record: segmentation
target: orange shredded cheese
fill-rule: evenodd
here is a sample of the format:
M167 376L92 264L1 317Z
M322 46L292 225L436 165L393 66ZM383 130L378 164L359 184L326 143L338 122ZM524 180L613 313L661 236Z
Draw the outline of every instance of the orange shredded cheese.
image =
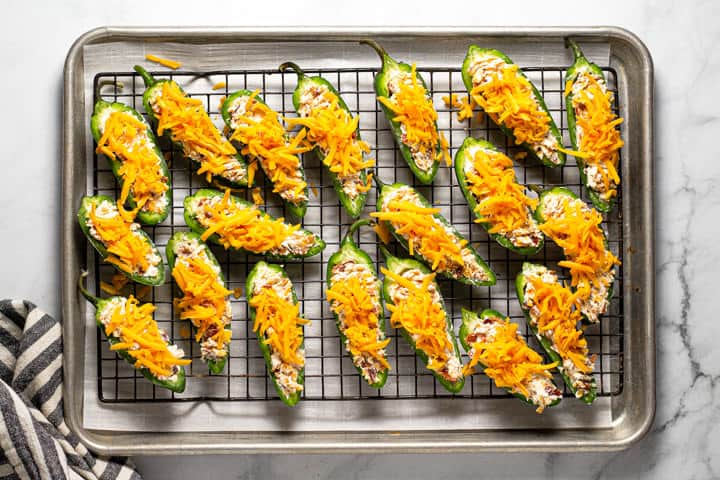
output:
M117 173L122 179L122 186L118 203L119 212L127 221L132 221L137 211L161 212L166 207L159 202L169 188L168 179L163 171L160 160L147 132L148 126L129 112L119 111L114 111L108 117L103 128L103 133L98 142L97 153L102 153L110 159L121 163ZM126 211L124 207L131 192L137 207L132 211Z
M195 341L203 343L210 339L214 340L216 352L224 351L231 338L231 331L225 328L229 302L228 297L232 292L226 289L206 254L202 253L192 256L178 257L172 272L173 278L185 296L175 300L175 305L180 312L180 320L190 320L196 329Z
M97 204L92 204L88 213L88 217L100 240L108 251L107 262L116 266L122 271L130 273L143 275L151 265L149 260L155 253L151 244L145 237L131 229L132 222L126 221L120 214L109 217L97 215Z
M506 235L520 228L526 228L534 223L531 218L531 212L537 207L537 200L528 197L521 186L516 182L512 160L502 153L488 150L484 148L478 148L471 160L473 168L465 171L469 190L478 201L474 211L478 217L475 221L479 223L490 223L491 227L487 232L494 234Z
M543 142L550 128L551 117L541 107L534 94L531 83L520 71L518 66L514 64L506 64L491 75L490 81L473 87L470 93L473 99L490 117L495 123L503 124L513 132L516 144L528 143L533 144Z
M261 191L260 187L255 187L252 190L251 196L252 194L253 203L258 206L262 205L265 203Z
M214 175L220 176L228 170L227 163L240 165L235 156L237 152L230 142L222 136L211 120L204 108L201 100L191 98L184 94L175 82L162 82L161 93L156 99L154 107L158 120L157 133L160 137L167 130L171 130L173 139L182 144L186 155L196 157L201 165L197 172L200 176L204 174L209 183Z
M391 234L388 228L387 223L383 222L376 222L373 226L374 231L383 243L383 244L388 245L392 238Z
M222 89L226 87L226 82L222 81L215 83L212 87L213 90L217 90Z
M527 386L529 382L536 374L546 378L551 378L549 370L557 366L557 362L549 364L543 364L543 357L530 348L518 333L516 324L506 320L496 327L492 337L472 344L472 355L469 362L464 368L463 374L467 375L473 372L476 365L481 364L485 366L484 373L494 380L498 388L508 388L514 393L519 393L528 398L529 394Z
M527 156L527 152L525 151L518 151L514 156L515 159L519 161L525 159Z
M434 273L424 275L422 281L419 285L415 282L393 272L381 266L382 273L407 291L407 297L387 306L391 314L391 323L394 328L402 328L412 336L417 336L415 341L416 347L424 352L428 357L428 369L439 372L445 367L454 348L447 331L447 318L445 312L439 302L435 302L429 288L435 277Z
M233 293L233 297L237 299L241 298L243 294L243 290L242 287L237 287L232 291Z
M203 213L198 216L208 215L202 221L211 226L200 236L203 242L216 232L219 236L220 242L225 248L241 249L255 253L263 253L277 248L291 235L300 228L299 225L286 225L282 219L273 219L264 215L255 206L247 207L234 201L230 196L230 191L226 190L222 200L213 204L209 202L203 205Z
M308 185L301 174L301 163L298 155L312 149L306 145L302 145L306 132L304 128L290 140L287 140L287 132L280 122L278 113L271 109L264 103L255 99L260 90L255 90L248 99L244 113L233 119L239 125L230 138L243 144L241 153L259 161L267 175L274 185L273 192L280 194L283 198L299 203L306 199L305 191Z
M466 96L460 103L459 110L457 114L457 118L460 123L468 119L472 118L473 114L473 110L475 106L475 104L471 96Z
M140 305L137 299L131 295L126 300L113 308L112 312L108 314L108 319L104 326L105 333L109 337L114 337L114 332L119 332L118 342L110 346L112 351L125 350L135 361L135 368L147 368L153 375L166 377L172 375L175 366L180 367L192 362L188 359L181 359L174 356L168 348L167 342L163 339L157 324L152 315L156 307L151 304Z
M141 285L137 290L137 298L141 299L145 299L152 291L152 287L148 285Z
M272 288L266 287L253 295L249 303L250 307L255 308L255 320L253 326L253 331L258 332L260 336L264 338L264 343L270 347L272 351L278 353L282 362L291 365L304 365L304 358L298 352L302 345L303 339L303 325L308 324L308 320L301 317L299 311L299 304L290 301L282 297Z
M582 131L578 147L580 151L574 155L583 158L587 165L596 165L605 189L600 195L607 200L616 194L616 188L620 181L618 173L619 151L624 144L620 136L620 132L617 127L624 121L612 111L613 93L605 90L594 75L587 73L582 74L588 83L572 97L572 103L575 113L577 128ZM568 81L566 87L572 89L572 81Z
M407 239L414 249L431 263L431 268L445 270L452 265L464 265L464 260L462 256L462 249L467 244L467 240L460 240L446 231L443 225L433 217L441 211L436 208L426 208L407 200L391 199L385 206L381 212L371 212L371 216L384 221L389 221L397 233Z
M571 292L569 288L562 286L559 282L545 283L539 275L527 275L525 280L533 286L532 300L538 308L539 314L533 319L540 334L546 337L551 330L553 347L563 360L568 358L582 372L587 373L592 371L592 366L588 361L588 351L587 342L583 335L581 330L577 329L577 325L581 318L580 311L574 308L580 294Z
M452 93L452 94L444 96L441 97L446 107L453 109L461 108L462 104L462 102L456 97L458 97L456 93Z
M151 54L147 54L145 58L149 61L160 64L161 65L170 68L174 70L180 68L183 64L180 62L171 60L159 57Z
M313 184L309 186L315 198L316 196L316 199L319 195L319 191L317 186Z
M440 141L442 137L439 132L436 124L438 116L427 89L417 80L416 65L412 64L410 75L410 83L402 80L398 82L398 90L390 97L378 97L378 101L395 114L394 121L399 123L405 127L403 143L413 151L424 152L434 152L440 150L435 155L435 160L444 159L447 164L451 165L451 159L447 145Z
M110 295L121 295L121 292L112 285L104 281L100 281L100 289L104 292Z
M377 311L379 304L377 295L371 295L365 283L360 281L357 277L353 276L333 282L332 287L326 290L326 296L331 305L333 312L342 318L343 333L348 340L347 348L353 357L362 356L364 352L372 357L385 369L391 368L383 350L390 342L390 338L384 339L380 329Z

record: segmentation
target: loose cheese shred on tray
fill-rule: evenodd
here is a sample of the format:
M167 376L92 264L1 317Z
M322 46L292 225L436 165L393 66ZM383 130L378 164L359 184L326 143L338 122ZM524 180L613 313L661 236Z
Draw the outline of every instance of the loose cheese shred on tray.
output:
M524 192L522 187L516 181L512 161L502 153L489 151L479 147L471 160L473 168L465 171L469 189L478 201L475 211L479 217L476 222L488 222L493 224L488 233L505 235L520 228L527 227L532 221L529 214L537 207L537 200L529 198Z
M263 197L261 191L260 187L256 187L254 188L253 188L251 193L253 201L254 204L258 206L263 205L265 202Z
M179 257L172 272L173 277L185 296L176 300L176 306L180 311L180 319L185 320L189 319L196 328L195 341L204 342L211 338L216 344L216 351L222 352L230 341L231 331L225 328L226 323L224 319L227 311L228 297L232 292L226 289L204 253L188 257Z
M282 297L272 288L267 287L252 296L249 305L255 309L255 320L253 326L253 331L258 332L272 351L278 353L283 363L293 365L304 365L304 358L299 353L303 339L302 325L309 324L308 320L301 317L299 311L299 305L292 302Z
M427 368L434 371L441 371L446 365L449 359L449 352L454 352L454 348L447 331L447 320L446 315L441 305L433 300L433 295L428 290L435 277L434 273L424 275L420 285L381 266L382 273L407 291L407 297L397 301L394 305L388 304L387 308L391 313L391 323L394 328L402 328L415 338L416 347L424 352L428 357L429 362Z
M165 207L159 202L169 187L167 179L162 169L160 161L147 134L147 126L130 113L126 112L114 111L108 117L105 123L102 136L99 140L96 151L121 164L118 170L118 174L123 180L118 205L119 212L127 221L132 221L139 210L143 210L151 212L160 212ZM137 207L132 211L126 211L124 207L128 197L132 193Z
M535 374L548 378L552 378L549 370L557 366L557 362L549 364L543 364L543 358L533 350L519 337L516 324L507 319L496 326L491 339L476 342L472 344L472 355L463 372L466 376L473 372L476 365L480 364L485 366L484 373L494 380L498 387L510 389L513 393L519 393L528 398L530 394L526 386Z
M147 54L145 58L149 61L160 64L161 65L170 68L174 70L180 68L183 64L180 62L171 60L159 57L151 54Z
M461 107L463 103L459 100L458 100L456 92L446 96L441 97L444 103L448 108L453 109L453 108L457 109Z
M462 249L467 244L467 240L460 241L448 232L442 224L435 219L434 215L441 211L436 208L426 208L406 200L391 199L382 212L373 212L369 215L383 221L389 221L393 226L398 234L412 241L413 248L429 261L433 270L439 269L444 270L451 265L464 265L464 260L462 256Z
M398 81L398 89L390 98L379 96L378 100L396 115L393 119L404 127L404 138L403 143L412 149L421 152L434 152L439 148L439 152L435 156L435 160L444 160L447 165L451 165L451 159L446 141L442 142L443 137L439 132L436 124L438 116L427 90L417 79L416 65L412 64L410 75L410 82Z
M158 119L157 134L161 137L166 130L172 130L173 139L183 144L186 154L192 156L197 156L200 166L197 172L200 176L205 174L207 182L212 181L212 175L220 176L226 171L228 163L238 163L234 156L238 153L230 142L222 136L211 120L204 108L201 100L188 97L183 93L175 82L163 82L161 93L155 100L156 112Z
M517 64L507 64L493 74L488 82L475 86L471 91L472 98L490 117L496 123L506 125L513 133L517 144L527 143L534 144L542 142L545 138L550 128L550 117L541 107L535 96L529 80L522 75Z
M207 217L202 221L211 226L202 234L201 239L205 242L214 232L218 234L222 245L226 248L241 249L255 253L263 253L278 247L291 235L300 228L299 225L286 225L282 219L276 219L263 215L255 206L248 207L235 203L230 197L230 191L227 189L221 201L214 203L208 202L202 206L203 211L197 214Z
M140 305L137 299L131 295L127 300L115 306L108 316L108 320L104 327L106 335L113 336L115 332L120 334L116 337L120 340L109 348L114 351L125 350L135 361L135 368L146 368L157 377L167 377L173 374L174 368L190 364L191 360L177 358L172 354L157 325L152 315L156 307L151 304Z
M460 123L468 119L472 118L473 114L473 108L476 106L471 96L465 96L461 102L460 101L459 110L457 114L457 118Z
M373 229L382 242L386 245L392 240L391 234L386 223L384 222L376 222Z
M579 152L576 156L583 158L587 165L596 165L604 188L602 195L605 201L616 194L616 188L620 181L618 173L619 151L624 144L617 127L623 122L623 118L618 118L612 110L613 93L605 90L594 75L587 73L582 74L587 81L586 86L573 95L572 102L575 113L577 129L580 133ZM572 88L572 82L568 82L568 88Z
M549 335L552 339L553 347L562 359L570 359L580 372L588 373L592 371L592 366L588 361L588 351L587 342L577 325L581 318L580 311L574 308L580 292L573 293L566 287L557 282L545 283L540 275L530 275L525 278L533 288L532 301L538 307L535 319L539 333L544 336Z
M287 139L287 132L280 122L277 113L262 102L255 100L260 90L255 90L251 95L243 114L233 118L239 125L230 138L244 145L240 153L259 160L274 186L273 192L278 193L288 200L295 200L295 203L306 200L305 191L307 184L300 173L301 165L298 155L311 149L302 143L307 130L302 130L289 141Z
M212 87L213 90L217 90L222 89L226 87L226 82L222 81L215 83Z
M343 332L348 340L347 348L353 357L360 356L365 352L374 358L386 369L390 368L383 350L389 343L390 339L379 340L379 323L376 309L378 305L378 299L369 295L365 284L355 277L349 277L333 282L331 288L326 291L327 298L331 305L333 312L340 316L342 313Z

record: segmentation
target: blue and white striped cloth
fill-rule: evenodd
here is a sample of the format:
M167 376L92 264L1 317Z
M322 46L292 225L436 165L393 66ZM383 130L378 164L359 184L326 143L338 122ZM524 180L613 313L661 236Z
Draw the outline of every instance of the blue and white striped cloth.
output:
M86 479L90 480L133 479L141 478L130 461L123 458L100 458L89 452L69 430L64 420L62 393L62 331L60 323L27 301L1 300L0 305L0 479Z

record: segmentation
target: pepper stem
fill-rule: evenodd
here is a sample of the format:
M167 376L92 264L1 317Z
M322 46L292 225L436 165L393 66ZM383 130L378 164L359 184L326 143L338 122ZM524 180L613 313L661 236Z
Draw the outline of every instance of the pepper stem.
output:
M145 70L142 66L136 65L133 69L140 75L144 82L146 88L152 87L157 81L152 75Z
M544 190L541 185L537 184L529 184L525 186L530 190L538 194L538 195L542 194Z
M379 245L379 249L386 261L386 262L391 259L395 258L384 245L380 244Z
M375 184L378 189L381 189L387 185L387 184L382 181L377 174L376 174L372 176L372 178Z
M359 227L366 225L372 225L375 223L370 219L359 219L351 225L341 241L341 246L352 241L351 236L357 231Z
M565 47L567 48L571 48L572 51L574 56L574 60L577 60L584 57L582 50L579 47L576 42L575 42L568 37L566 37L565 40Z
M388 55L386 50L380 45L375 41L371 39L364 39L359 41L360 44L368 45L376 51L380 58L382 63L382 68L387 63L393 59Z
M293 62L285 62L278 67L281 72L284 72L289 69L294 71L298 77L298 81L302 80L306 76L304 72L298 65Z
M103 101L101 95L101 91L103 87L112 85L116 87L116 89L123 89L125 85L121 82L117 82L112 80L104 80L97 83L95 91L95 96L98 100L98 103Z
M96 308L100 300L100 298L93 296L87 289L84 284L84 280L88 275L88 271L82 271L78 279L77 285L78 289L83 296L92 304L93 304Z

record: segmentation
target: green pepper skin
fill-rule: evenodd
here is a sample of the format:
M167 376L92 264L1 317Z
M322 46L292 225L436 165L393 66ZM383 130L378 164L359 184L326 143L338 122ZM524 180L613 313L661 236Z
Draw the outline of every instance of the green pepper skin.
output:
M295 64L291 62L286 62L279 66L279 70L283 72L289 69L293 70L298 76L298 82L292 96L293 105L298 115L301 104L302 91L314 85L327 88L329 92L337 98L338 106L344 110L352 117L352 113L347 105L333 85L323 78L319 76L309 77ZM335 191L341 204L350 217L355 218L359 217L364 207L367 196L367 192L361 192L352 200L343 190L342 185L336 173L332 172L328 170ZM313 150L318 158L324 165L325 155L317 145ZM367 183L367 169L363 169L358 173L363 183ZM359 141L361 140L359 124L354 137Z
M102 331L109 345L111 346L119 342L120 340L105 333L105 328L100 319L101 312L115 299L127 299L121 296L114 296L106 299L102 299L92 296L82 284L82 281L88 273L84 272L80 277L78 281L78 288L80 292L96 309L95 318L97 327ZM156 385L176 393L181 393L185 390L186 376L184 367L180 366L177 374L175 380L161 380L144 367L137 369L141 374L152 383ZM136 360L129 354L127 350L115 350L117 354L131 365L135 364Z
M137 65L133 68L142 78L145 84L146 89L143 95L143 104L146 112L151 123L157 128L158 122L150 103L150 99L155 95L155 92L161 92L164 83L177 83L172 80L166 79L157 80L142 67ZM236 182L231 181L220 176L213 176L212 180L223 186L232 188L251 187L247 181L247 177L243 180ZM166 130L162 135L173 143L177 149L184 152L184 148L182 143L175 140L171 130ZM246 173L248 166L246 159L238 152L234 157L245 167ZM187 157L190 161L199 165L199 163ZM185 91L178 85L179 90L183 92Z
M438 270L436 271L447 277L458 281L465 284L476 286L490 286L496 284L496 278L494 273L480 255L468 242L467 247L471 249L476 260L481 269L488 275L488 281L478 281L463 277L454 278L449 272ZM383 211L382 207L385 202L385 197L399 188L408 187L407 185L401 183L381 184L379 196L377 202L377 212ZM445 217L438 213L433 216L452 231L454 236L460 241L465 239ZM405 249L409 251L408 242L402 235L398 234L390 222L385 221L389 230L395 238ZM432 206L418 190L412 189L418 196L421 205L426 208L432 208ZM418 260L427 264L431 264L415 249L413 256Z
M488 55L498 57L508 64L515 63L507 56L498 50L494 49L482 48L476 45L470 45L462 66L462 78L469 95L473 88L472 76L470 73L470 68L476 58L480 56ZM532 82L528 80L534 93L536 99L540 106L547 114L550 119L550 129L553 135L557 140L559 146L563 146L562 136L555 123L546 105L543 97ZM558 158L559 162L556 164L546 157L539 157L530 144L524 143L520 145L530 156L541 162L546 166L552 168L558 167L564 165L566 158L565 154L561 151L557 151ZM515 138L513 132L502 123L497 125L504 134L515 142ZM519 68L518 73L527 79L527 77Z
M566 82L574 82L577 77L580 73L589 72L607 82L603 72L598 65L589 61L575 42L566 38L566 46L572 49L574 57L574 62L567 71L565 76ZM611 197L609 201L602 199L597 191L589 186L587 176L585 172L585 164L584 159L576 156L576 161L583 184L587 188L588 195L595 208L602 212L609 212L613 207L616 197ZM568 130L573 150L578 151L580 147L577 140L576 125L576 118L573 106L573 96L572 89L568 89L565 98L565 102L568 124Z
M380 102L380 105L391 128L393 136L400 151L408 166L417 179L423 184L427 185L432 183L437 173L439 164L437 157L428 171L420 169L413 157L410 149L402 140L401 123L394 120L396 114ZM390 98L389 87L389 79L394 72L398 72L411 73L412 69L411 65L402 62L398 62L388 55L382 47L372 40L364 40L359 43L370 45L377 52L382 62L380 71L375 75L374 82L374 87L377 97ZM426 83L422 76L418 73L416 73L417 80L425 89L429 93ZM438 156L442 150L439 141L435 152ZM437 122L435 122L435 129L438 129Z
M268 264L263 261L259 261L248 275L246 281L246 294L249 312L249 321L251 326L255 324L256 310L249 305L253 297L253 293L255 284L255 278L260 270L267 269L280 273L284 278L288 278L287 274L280 265ZM273 383L282 402L289 406L293 406L297 404L301 397L301 392L294 392L289 396L285 395L277 380L276 376L272 374L271 357L270 347L265 343L264 338L260 335L258 329L257 334L258 342L266 363L266 367L272 379ZM298 375L297 384L304 385L305 370L303 366ZM291 287L293 304L297 304L298 301L294 287ZM300 347L304 349L304 340Z
M177 257L175 250L176 244L185 240L196 239L203 249L211 263L220 269L220 265L212 251L201 239L197 233L193 232L176 232L167 243L166 248L166 256L171 274L174 268ZM214 374L218 374L222 372L227 362L229 354L220 359L207 361L210 372ZM221 283L225 286L225 280L221 269L218 278ZM231 330L231 325L227 324L224 328L227 330ZM225 346L229 348L230 345Z
M472 146L477 146L481 148L497 151L496 147L491 143L484 140L467 137L463 142L460 148L455 155L454 164L455 171L458 183L469 206L474 215L479 218L476 212L476 208L478 203L474 195L470 191L465 172L465 162L471 160L466 157L466 150ZM541 250L544 244L544 238L543 236L536 247L517 247L504 235L494 233L488 235L505 248L521 255L532 255ZM487 232L493 225L489 222L481 222L480 224Z
M538 206L535 212L535 217L539 224L545 223L545 219L543 213L543 200L549 195L560 195L569 197L570 199L577 200L579 197L573 192L567 188L563 187L553 187L555 188L547 189L540 194ZM609 285L607 297L608 301L612 298L613 292L613 285ZM603 230L605 248L608 248L607 239ZM584 315L583 320L587 323L592 323Z
M254 93L248 90L240 90L229 95L222 105L221 112L222 117L228 129L232 130L231 123L232 119L232 115L229 110L230 105L237 99L243 97L249 97ZM307 209L307 200L297 204L283 199L283 203L292 216L297 219L303 218ZM271 178L270 174L266 171L262 161L257 161L269 180ZM302 179L307 183L302 163L300 163L299 168ZM264 105L266 105L262 98L256 95L254 99ZM308 198L308 188L306 184L304 192L306 198ZM238 151L246 145L240 144Z
M350 260L356 263L361 263L366 265L372 272L378 286L376 293L380 303L381 312L378 316L378 325L381 331L385 332L386 326L381 290L378 275L374 264L368 254L358 247L352 239L352 234L357 225L369 223L364 220L360 220L353 225L341 242L340 249L331 256L328 261L326 276L327 289L332 288L332 272L335 266L346 261ZM385 385L388 375L388 368L378 372L378 380L374 383L368 383L369 386L380 389ZM343 347L344 349L348 338L344 334L337 314L333 312ZM361 378L367 381L363 375L361 369L357 366L353 364Z
M525 287L527 283L525 276L545 267L540 265L524 262L521 272L517 275L515 284L517 297L526 319L528 325L545 352L552 362L558 362L558 365L562 365L562 359L558 353L552 348L552 342L539 333L538 329L533 326L529 310L525 308ZM587 394L579 399L587 404L591 404L595 399L597 395L595 378L593 378L590 390ZM561 375L565 384L570 391L575 395L576 389L572 386L572 382L568 376L562 371L556 367L556 371Z
M201 235L208 229L201 225L192 211L191 203L193 198L202 197L222 197L223 193L217 190L209 189L200 189L193 195L187 196L184 200L184 218L187 225L193 232ZM310 233L314 236L315 240L314 244L305 254L299 255L292 254L288 255L276 255L265 253L250 252L239 248L238 251L256 255L264 255L271 259L284 260L289 260L314 256L321 252L326 246L325 242L317 235L306 230L301 231ZM232 195L230 197L233 202L244 208L255 208L255 205ZM216 232L210 236L206 241L222 246L219 236ZM275 218L260 210L261 216L273 219Z
M406 271L412 269L418 269L424 274L428 274L432 272L423 264L413 259L401 259L390 254L381 246L385 259L388 270L398 275L402 275ZM461 359L457 338L453 330L453 323L451 317L448 315L442 295L440 295L440 302L446 318L447 335L453 345L454 351L458 359ZM435 371L431 371L439 383L447 390L452 393L459 393L463 388L465 381L465 377L461 376L457 381L451 382ZM418 348L408 332L403 328L399 328L400 333L420 358L424 365L428 365L428 356L424 351ZM390 288L395 282L390 278L386 276L383 282L383 294L386 305L394 305L390 292ZM435 281L432 282L439 294L440 292L439 287Z
M90 124L91 132L96 143L101 139L104 126L99 123L113 112L121 112L132 116L146 125L146 136L158 160L168 188L165 193L167 204L163 211L158 213L141 210L137 212L136 218L139 223L146 225L155 225L166 219L172 206L171 176L167 165L151 127L142 115L127 105L120 103L110 103L99 99L95 104ZM121 189L125 179L118 173L123 163L116 158L115 160L108 158L112 171L116 178ZM131 191L126 201L128 209L134 209L137 205Z
M503 321L507 318L495 310L489 309L484 310L479 314L463 308L462 311L462 324L459 333L459 339L466 352L469 352L473 347L467 342L467 338L470 333L469 327L478 317L483 318L491 317ZM508 388L504 388L505 391L530 405L535 406L533 402L519 392L513 392ZM557 405L562 400L559 398L547 406L550 407ZM484 369L487 367L483 364L479 363Z
M97 251L103 259L107 258L109 254L103 243L95 239L91 234L87 224L89 212L92 206L105 201L115 204L115 201L109 197L104 195L86 196L82 198L80 207L77 214L78 221L81 229L87 238L89 242ZM161 259L158 268L158 274L153 277L146 277L124 271L113 264L113 267L133 281L145 285L154 286L158 286L163 284L165 280L165 266ZM160 252L145 231L138 229L137 231L151 246L155 254L160 256Z

